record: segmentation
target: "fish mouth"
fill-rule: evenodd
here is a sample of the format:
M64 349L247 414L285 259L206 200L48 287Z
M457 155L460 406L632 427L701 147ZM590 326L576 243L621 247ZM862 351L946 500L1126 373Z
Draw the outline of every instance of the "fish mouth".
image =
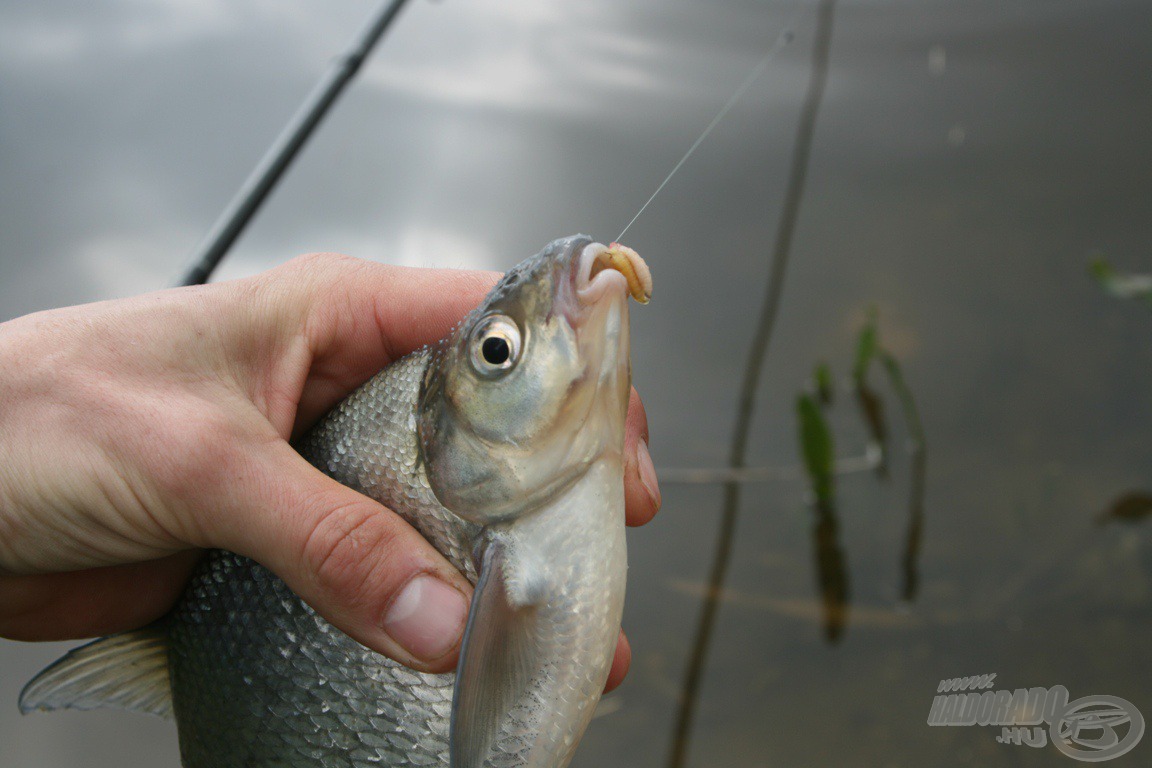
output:
M650 270L644 261L633 249L615 242L608 246L599 243L591 243L584 247L577 261L576 280L576 295L583 305L592 305L615 286L618 290L622 289L639 303L648 304L652 294L652 280Z

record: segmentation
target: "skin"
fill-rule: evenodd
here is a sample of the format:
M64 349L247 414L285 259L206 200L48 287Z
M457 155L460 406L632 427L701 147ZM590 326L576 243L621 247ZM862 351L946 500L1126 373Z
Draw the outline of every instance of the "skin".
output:
M252 278L38 313L0 324L0 556L0 636L20 640L54 640L96 636L135 628L161 617L176 600L204 548L224 548L252 558L272 569L323 616L363 644L418 669L439 673L455 668L460 638L438 659L420 659L405 651L382 627L388 607L415 576L432 575L470 599L471 585L398 515L313 469L288 445L327 410L385 365L420 346L441 339L499 278L496 273L392 267L329 254L312 254ZM627 524L644 525L659 509L660 494L642 461L649 434L644 409L633 390L627 418L625 488ZM607 688L621 682L631 659L628 643L621 634Z

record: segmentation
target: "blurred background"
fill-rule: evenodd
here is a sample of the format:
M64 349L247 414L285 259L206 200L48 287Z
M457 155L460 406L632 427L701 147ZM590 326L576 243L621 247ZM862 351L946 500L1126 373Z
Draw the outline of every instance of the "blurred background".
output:
M631 533L627 628L635 654L629 680L604 703L576 756L574 766L1071 766L1055 748L998 744L998 727L931 727L925 722L940 679L997 672L996 689L1066 685L1073 696L1120 695L1152 718L1152 670L1146 662L1152 610L1152 318L1143 275L1152 269L1152 7L1146 0L787 0L586 0L413 0L220 269L217 280L253 274L307 251L332 250L395 264L506 269L556 237L580 231L613 240L758 63L778 43L768 66L622 239L645 256L655 275L654 303L633 312L635 382L647 405L665 505L655 523ZM315 82L378 5L367 0L0 1L0 321L45 308L147 292L172 283L206 230ZM16 696L25 681L70 645L0 642L0 767L178 766L174 726L149 716L112 712L17 715ZM1113 764L1149 765L1152 739Z

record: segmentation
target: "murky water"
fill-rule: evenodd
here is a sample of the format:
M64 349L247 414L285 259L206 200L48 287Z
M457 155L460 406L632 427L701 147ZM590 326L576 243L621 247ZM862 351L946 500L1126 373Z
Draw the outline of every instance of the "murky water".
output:
M627 626L635 654L631 676L582 743L576 766L667 766L677 750L684 766L1072 766L1057 750L997 743L995 726L930 727L926 721L940 679L996 672L996 689L1066 686L1073 696L1118 695L1152 718L1152 678L1144 654L1152 624L1152 534L1137 496L1121 509L1136 519L1099 521L1118 500L1152 491L1152 315L1145 304L1108 296L1087 272L1096 253L1124 272L1152 272L1152 9L1144 0L1036 0L1029 2L826 1L832 12L827 77L808 133L802 118L812 79L818 2L414 2L231 256L220 277L248 274L312 249L405 263L506 268L561 233L614 238L786 26L796 35L627 234L626 241L646 257L657 279L654 304L635 313L634 373L649 410L657 465L674 470L727 468L744 425L742 463L760 483L664 483L664 509L655 523L632 533ZM0 319L67 303L126 295L165 285L322 69L373 9L373 2L24 2L0 1ZM65 646L0 643L0 766L177 766L174 729L151 717L102 712L18 717L18 687ZM923 423L925 455L920 546L906 556L918 474L907 421L879 357L867 372L888 429L886 469L836 475L829 504L816 505L803 470L796 404L822 361L831 371L835 397L823 412L836 457L861 458L872 439L851 382L859 335L874 307L881 350L898 364ZM761 345L765 359L741 417L751 352ZM715 542L727 520L730 545L716 590ZM771 334L760 333L764 297L780 291ZM783 266L777 244L793 197L797 204ZM1152 739L1113 764L1148 765ZM691 658L697 673L687 716L683 691ZM702 610L712 596L707 644L699 643ZM917 575L914 599L904 601L910 569ZM828 611L840 617L829 643Z

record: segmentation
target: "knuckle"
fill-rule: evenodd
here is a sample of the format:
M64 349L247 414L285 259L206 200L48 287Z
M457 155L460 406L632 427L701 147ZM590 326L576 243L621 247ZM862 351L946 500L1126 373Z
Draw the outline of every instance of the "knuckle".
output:
M295 317L306 325L316 324L317 316L323 317L343 311L338 300L346 291L347 286L355 284L355 276L372 263L346 255L328 252L316 252L295 257L283 265L263 275L262 279L270 293L283 296L299 314Z
M379 593L389 591L395 580L388 577L387 564L395 559L388 556L398 545L401 534L399 522L368 501L352 500L332 506L316 519L304 541L301 558L306 574L323 592L337 594L344 604L356 608L379 603Z

